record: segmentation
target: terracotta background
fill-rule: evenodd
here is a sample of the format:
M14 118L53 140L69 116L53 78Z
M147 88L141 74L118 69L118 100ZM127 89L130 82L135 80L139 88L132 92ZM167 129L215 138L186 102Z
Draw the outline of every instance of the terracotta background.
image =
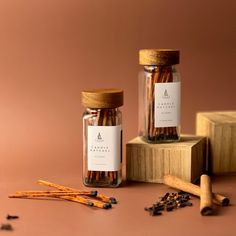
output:
M21 216L18 221L11 222L14 228L13 235L21 236L36 235L87 235L175 235L235 235L235 223L236 176L213 177L213 190L230 197L232 206L224 208L216 208L214 216L204 218L199 213L199 200L193 197L193 207L175 211L158 218L148 216L143 210L143 206L149 206L167 191L173 191L166 186L155 184L132 183L116 189L99 189L101 193L117 197L120 202L110 211L92 209L79 204L57 201L43 201L8 199L8 195L18 190L43 189L35 183L37 179L44 179L67 185L81 188L82 138L82 125L81 118L83 110L80 104L80 94L83 89L103 87L116 87L123 88L125 92L125 106L123 107L124 143L137 135L138 107L137 100L138 52L139 48L177 48L181 50L181 63L178 68L182 76L182 133L195 133L195 115L197 111L220 110L236 110L236 46L236 1L194 0L73 0L0 0L0 210L0 223L7 223L6 214L15 214ZM8 236L8 232L0 230L0 234Z
M177 1L165 0L118 0L69 0L0 0L0 178L1 182L23 180L34 181L39 178L50 179L65 175L80 179L82 152L82 127L81 118L83 110L80 104L80 94L83 89L103 87L116 87L123 88L125 92L125 104L123 108L124 128L124 143L137 135L137 75L139 70L138 59L138 49L143 48L177 48L181 50L181 63L179 67L182 77L182 133L195 133L195 115L197 111L214 110L230 110L235 109L236 93L236 49L235 45L236 39L236 0L219 1L211 0L181 0Z

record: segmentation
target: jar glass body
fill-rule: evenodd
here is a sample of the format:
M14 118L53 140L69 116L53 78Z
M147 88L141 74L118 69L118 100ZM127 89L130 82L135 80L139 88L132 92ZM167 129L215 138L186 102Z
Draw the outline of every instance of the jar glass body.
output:
M121 111L117 108L109 108L95 109L87 108L83 115L83 181L84 185L94 187L116 187L120 185L122 181L121 165L122 165L122 115Z
M150 143L175 142L180 139L180 75L176 70L175 66L156 66L144 66L142 71L139 74L139 136L142 136L144 140Z

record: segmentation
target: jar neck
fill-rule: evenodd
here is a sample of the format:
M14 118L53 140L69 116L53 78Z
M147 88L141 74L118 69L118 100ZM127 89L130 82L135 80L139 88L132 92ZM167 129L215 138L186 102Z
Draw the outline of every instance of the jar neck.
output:
M144 67L144 71L150 72L154 72L155 70L155 72L165 70L165 69L169 70L176 71L176 69L175 65L145 65Z
M99 111L117 111L120 109L118 108L86 108L86 111L90 113L95 113Z

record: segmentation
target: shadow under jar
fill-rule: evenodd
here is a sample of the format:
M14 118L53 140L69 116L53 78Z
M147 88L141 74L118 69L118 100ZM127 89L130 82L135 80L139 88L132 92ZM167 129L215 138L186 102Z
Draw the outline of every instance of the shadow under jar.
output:
M83 181L84 185L94 187L116 187L120 185L122 180L121 166L122 164L122 115L119 109L123 104L123 91L118 89L104 89L102 90L91 90L82 92L82 103L86 110L83 115Z
M179 50L163 49L143 49L139 51L139 64L144 66L139 75L139 136L142 136L144 140L150 143L177 142L180 138L180 76L176 69L175 65L179 63Z

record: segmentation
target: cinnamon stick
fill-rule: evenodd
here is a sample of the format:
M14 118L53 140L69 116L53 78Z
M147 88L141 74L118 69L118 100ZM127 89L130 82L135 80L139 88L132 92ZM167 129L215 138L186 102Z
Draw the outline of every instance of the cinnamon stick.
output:
M165 175L164 178L164 184L165 184L171 187L187 192L199 197L201 192L200 187L191 183L187 182L176 177L171 175ZM228 206L230 202L229 198L226 197L216 193L213 193L212 198L213 196L213 203L219 205L224 206Z
M213 211L213 209L212 204L213 206L212 199L212 190L210 177L206 175L202 175L200 181L200 212L203 216L212 215Z

